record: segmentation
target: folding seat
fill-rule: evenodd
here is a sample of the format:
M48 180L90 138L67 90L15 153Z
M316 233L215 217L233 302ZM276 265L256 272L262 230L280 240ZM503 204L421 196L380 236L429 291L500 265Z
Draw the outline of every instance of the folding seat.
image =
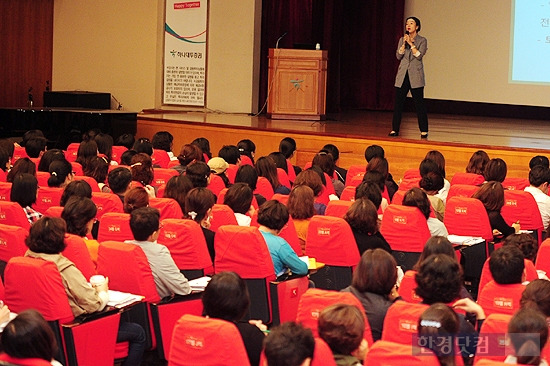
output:
M85 278L89 280L91 276L96 275L96 269L91 257L88 249L84 241L84 239L76 235L70 234L66 234L65 239L66 247L62 253L65 257L74 263L77 268L81 271Z
M97 208L96 219L100 220L105 213L123 213L123 205L121 200L116 194L110 193L96 192L92 192L92 200L95 204Z
M63 206L50 206L44 213L43 211L43 215L46 216L61 218L62 213L64 208Z
M293 165L289 159L287 159L287 172L289 180L293 183L295 181L296 177L296 173Z
M214 273L213 264L209 254L206 242L200 225L194 221L182 219L166 219L161 222L161 227L158 242L164 245L168 248L173 259L177 266L186 278L190 280Z
M349 184L345 184L347 185L355 187L359 186L362 182L365 174L365 172L361 172L363 173L359 173L354 176L349 180ZM346 175L346 182L348 182L348 175Z
M277 168L277 173L280 184L281 184L290 189L292 188L288 175L285 170L281 168Z
M225 188L225 184L222 179L218 176L214 174L210 174L210 181L207 187L207 188L217 196L220 192L222 190Z
M104 311L86 316L84 319L79 318L75 319L71 310L67 296L59 271L54 263L40 259L27 257L14 257L8 263L5 273L5 303L9 306L10 310L18 313L31 308L39 311L50 324L55 334L59 347L57 358L65 365L110 365L114 364L115 347L120 317L118 309Z
M360 257L357 245L349 224L341 218L315 215L311 219L309 224L305 251L307 256L315 258L318 262L325 263L324 267L319 269L316 273L310 275L311 280L315 283L318 288L338 290L345 288L351 284L352 274L353 270L359 261Z
M402 280L398 291L403 300L407 302L414 303L418 303L422 302L422 298L417 295L415 291L417 284L415 278L417 271L411 270L406 271Z
M223 271L233 271L239 274L246 282L250 293L251 304L249 314L250 319L260 319L266 324L271 323L276 324L295 319L300 297L308 288L309 282L307 277L295 277L285 281L275 282L275 273L273 263L268 248L262 235L256 227L244 227L233 225L219 227L215 237L215 250L216 254L214 266L216 274Z
M12 183L6 182L0 182L0 200L5 201L10 201L11 191Z
M456 172L453 176L450 183L452 187L452 185L459 184L479 186L483 184L485 182L485 178L482 175L471 173Z
M179 219L183 218L183 213L181 207L178 202L174 199L170 198L149 198L149 206L158 209L160 213L160 218L161 220L170 218Z
M24 255L28 248L25 243L25 240L28 235L28 230L18 226L0 224L0 275L3 279L6 265L11 258Z
M226 205L222 204L215 204L212 208L212 217L210 230L214 231L216 232L220 226L227 225L237 225L236 217L235 217L234 213L230 207Z
M257 185L256 186L256 190L253 192L256 194L260 194L268 200L270 200L272 197L274 193L273 189L269 181L264 177L258 177Z
M431 236L425 217L418 208L414 207L391 204L385 210L381 225L380 231L391 247L393 251L393 255L400 266L406 271L411 269L417 261L423 249L426 242Z
M537 270L541 270L550 275L550 237L549 239L545 239L539 247L536 259L535 266Z
M503 362L508 354L514 354L512 347L506 343L508 343L506 337L508 325L512 317L510 314L502 314L494 313L487 316L481 327L479 337L474 363L477 365L481 360L496 361Z
M418 303L411 303L399 300L398 300L388 308L384 321L381 340L393 342L401 344L409 345L413 344L413 335L417 335L417 329L418 321L421 315L429 306L429 305Z
M174 328L168 362L168 366L205 365L215 365L238 366L250 365L247 353L241 336L236 326L232 323L224 320L212 318L206 318L189 314L184 314L177 322Z
M36 177L38 182L38 186L41 187L48 187L48 180L50 176L50 174L49 172L45 172L37 171L36 173Z
M53 187L44 187L40 186L37 191L37 198L35 204L32 205L33 209L41 213L46 211L50 206L60 206L60 202L63 191L63 188Z
M403 180L410 179L420 179L421 177L420 172L418 168L412 168L407 170L406 170L403 176Z
M350 186L351 184L351 180L355 177L359 175L361 176L361 180L364 175L366 171L366 165L351 165L348 170L347 174L346 175L346 179L345 186Z
M482 269L479 284L478 293L481 293L481 291L484 287L487 284L491 281L493 281L493 277L490 270L489 265L489 257L485 262ZM539 278L538 277L537 269L531 260L527 260L529 259L524 259L525 270L524 268L525 281L532 281Z
M431 350L424 348L413 347L412 343L404 344L382 340L377 342L371 347L366 356L365 365L374 366L399 365L416 366L439 366L440 364L439 360Z
M79 163L75 161L74 160L71 164L74 174L78 176L84 176L83 169L82 165Z
M153 153L151 157L153 165L156 165L163 169L168 167L168 163L170 162L170 158L167 152L163 150L159 149L153 149Z
M341 197L340 195L340 200L350 201L354 201L355 199L356 186L346 186L342 192Z
M403 179L400 183L398 189L400 191L405 191L405 192L414 187L419 187L420 178L411 178L407 179Z
M489 360L485 359L482 359L474 364L477 366L505 366L510 364L505 363L505 362Z
M472 198L455 196L447 199L444 222L449 234L468 236L481 237L488 243L493 242L493 233L486 210L482 203L477 199ZM489 252L487 244L487 253Z
M531 193L521 190L504 190L505 205L502 208L501 213L506 222L510 225L518 221L519 220L522 230L532 230L540 245L542 242L542 233L544 229L543 223L537 203Z
M147 258L140 246L113 241L107 241L100 244L99 249L97 271L109 278L109 287L113 290L127 292L144 296L144 302L134 306L127 313L130 320L143 326L147 336L149 346L156 347L161 358L167 359L170 348L173 328L180 317L185 314L202 315L202 303L200 299L200 294L192 294L184 296L179 295L163 299L159 297Z
M80 175L75 175L74 178L74 180L82 180L87 182L90 186L92 190L92 192L101 192L101 191L97 182L94 178L88 176Z
M401 205L403 205L402 204L406 191L400 190L399 190L395 192L391 202L392 204Z
M0 201L0 224L18 226L28 231L30 228L30 224L22 207L17 203L9 201Z
M337 304L344 304L356 306L360 310L363 315L365 323L364 339L368 341L369 347L373 344L371 329L363 307L361 303L352 293L326 290L315 288L310 288L301 296L295 321L300 323L305 327L311 329L314 337L318 337L318 319L321 312L329 306Z
M254 164L250 158L246 155L241 155L240 157L241 161L240 166L247 165L254 166Z
M450 188L448 193L447 200L451 198L456 196L461 197L470 197L479 190L479 186L466 184L453 184Z
M482 288L478 297L478 304L484 309L486 316L494 313L507 314L513 315L520 307L520 300L525 287L523 284L508 284L506 285L498 284L494 281L491 281Z
M70 144L69 144L65 152L65 157L69 162L73 162L77 159L77 155L79 147L80 147L80 143L72 143Z
M326 216L331 216L343 218L351 206L353 202L352 201L334 200L328 203L325 213Z
M316 202L320 202L326 205L329 203L330 199L330 195L335 195L335 189L330 177L325 173L323 173L325 177L326 184L323 189L319 196L318 198L317 196Z
M104 213L100 222L98 233L98 240L100 243L109 240L120 241L122 242L126 240L133 240L134 238L133 234L130 227L130 214L122 213L115 213Z
M285 205L287 205L288 201L289 195L285 195L277 193L275 193L272 197L271 199L274 200L276 200L284 204Z
M523 191L524 189L530 185L528 178L524 178L506 177L502 183L503 186L505 190L519 190Z
M237 171L239 167L240 166L238 166L234 164L229 164L229 165L225 172L231 184L234 184Z
M177 170L173 169L163 168L155 168L154 171L154 177L152 182L151 185L157 187L167 183L171 177L176 176L180 174Z
M12 159L12 165L19 159L21 158L28 157L28 156L24 147L19 146L15 146L14 149L14 153Z
M227 192L228 188L225 188L221 190L217 196L217 200L216 203L221 204L222 204L224 203L224 199Z
M0 183L5 183L6 181L7 173L0 169Z
M121 157L124 152L128 150L125 146L113 146L112 149L111 159L119 164L120 164L121 160Z

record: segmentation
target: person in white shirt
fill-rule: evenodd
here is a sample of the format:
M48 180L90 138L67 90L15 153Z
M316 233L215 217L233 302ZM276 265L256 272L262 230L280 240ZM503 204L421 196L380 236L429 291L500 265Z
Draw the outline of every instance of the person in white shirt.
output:
M543 223L544 230L547 229L550 222L550 198L548 195L548 186L550 182L550 169L539 165L540 166L535 166L530 170L529 177L530 186L525 188L524 190L532 194L538 206Z

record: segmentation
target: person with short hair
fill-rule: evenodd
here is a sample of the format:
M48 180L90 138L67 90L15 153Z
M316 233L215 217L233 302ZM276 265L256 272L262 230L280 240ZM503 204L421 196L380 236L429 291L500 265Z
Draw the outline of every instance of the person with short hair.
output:
M130 149L123 152L120 158L121 164L121 165L128 166L128 168L131 164L131 161L134 156L138 154L137 151L133 150L134 149Z
M91 259L97 265L99 243L92 238L92 229L96 220L97 208L93 201L89 198L83 197L71 197L64 206L61 216L65 221L67 225L67 233L77 235L83 239L88 249Z
M106 157L102 156L93 156L87 160L86 167L83 172L84 176L92 177L96 182L101 192L107 193L111 193L111 191L105 183L108 174L108 170L110 165L109 161Z
M139 153L143 153L151 157L153 153L153 146L149 139L147 138L142 137L137 139L134 144L133 149L134 150L139 154Z
M488 163L490 159L487 153L482 150L478 150L472 154L469 161L465 171L468 173L483 175L486 164Z
M118 167L109 172L107 179L109 187L113 193L117 195L121 200L124 204L124 198L126 194L131 188L132 176L131 172L128 168L124 167Z
M127 133L120 135L117 139L115 143L116 146L123 146L127 148L128 150L132 149L133 146L135 142L135 136L131 134Z
M445 226L441 221L436 218L430 217L431 209L431 204L426 193L421 189L417 187L413 187L405 193L403 200L402 205L405 206L417 207L426 218L428 227L432 236L442 236L446 237L449 235L447 230Z
M149 207L142 207L132 211L130 215L130 227L135 240L126 240L125 243L133 244L139 246L143 251L147 258L151 269L158 294L162 298L174 295L188 295L191 291L188 281L178 268L175 263L168 249L163 245L156 242L160 232L160 214L157 209Z
M524 256L521 250L517 247L513 245L506 245L494 251L491 255L489 261L489 268L494 281L498 284L520 284L523 282L525 265L524 264Z
M228 164L230 164L240 166L240 152L238 147L234 145L225 145L219 150L218 155L218 157L222 158Z
M319 174L315 171L315 167L312 167L301 172L297 175L294 184L296 186L304 185L310 187L313 191L315 199L319 197L323 191L325 189L321 178ZM315 214L324 215L326 210L326 204L322 203L315 200L314 205ZM322 172L321 175L325 175Z
M180 174L186 171L187 166L192 163L198 161L204 161L203 157L203 153L201 149L197 145L191 144L186 144L182 146L182 147L176 159L180 164L170 168L179 172Z
M187 176L183 175L178 175L170 178L166 184L164 192L164 198L171 198L177 201L183 213L185 211L185 199L187 194L193 187L191 182Z
M199 147L203 154L203 159L206 163L211 157L212 159L212 154L210 148L210 144L208 139L204 137L200 137L195 139L190 143L192 144L198 147Z
M517 247L523 252L524 258L529 260L534 263L535 262L538 250L538 246L537 239L531 235L527 233L519 233L510 235L503 241L503 246L509 245L513 245Z
M19 175L24 173L29 174L36 176L36 165L29 157L25 157L17 160L6 176L6 182L13 183L14 179Z
M88 159L94 156L97 156L98 152L98 148L97 143L93 140L86 140L81 142L78 149L77 154L76 162L82 165L83 169L87 167L86 166Z
M502 183L506 177L507 173L507 164L503 159L499 158L494 158L489 160L485 166L483 173L484 178L488 182L492 181L496 181Z
M355 200L358 200L364 197L370 200L374 205L377 211L377 213L382 203L382 194L379 187L376 183L363 181L355 188Z
M159 131L154 134L151 141L153 149L157 149L161 150L166 151L171 161L172 160L177 160L177 158L172 151L173 141L173 136L170 132L166 131Z
M189 164L186 168L185 174L190 180L194 188L201 187L207 187L210 181L210 176L211 172L209 166L205 162L201 161L196 161Z
M147 192L151 198L155 198L156 194L155 188L151 186L154 178L154 170L152 161L151 156L144 153L139 153L132 157L130 168L132 175L132 181L140 183Z
M44 172L48 172L49 171L49 167L52 162L58 160L66 160L66 158L62 150L58 149L48 149L40 158L40 160L36 169L38 171Z
M10 193L10 201L18 203L24 211L28 221L32 225L42 217L42 213L38 212L31 207L36 202L37 196L38 182L36 177L30 174L24 173L14 178Z
M550 169L541 165L536 165L529 171L529 180L530 186L526 187L524 190L532 195L537 203L545 231L550 223L550 198L548 195L548 186L550 182Z
M289 214L285 205L275 200L268 200L258 209L258 216L257 220L259 225L259 229L266 242L268 248L273 262L275 275L279 277L286 274L290 270L292 274L299 275L306 275L308 272L308 265L298 258L296 254L285 239L279 236L280 232L288 222L289 218Z
M346 213L343 218L350 225L360 254L361 256L366 250L380 248L391 254L392 250L388 242L387 242L379 231L379 222L377 210L372 202L366 198L364 197L355 200Z
M529 163L529 168L532 169L536 166L540 166L550 169L550 162L547 156L537 155L532 158Z
M39 158L46 150L47 143L47 139L43 137L36 137L27 141L24 147L26 153L29 158Z
M318 327L319 337L323 339L328 345L333 353L334 359L337 365L352 366L361 366L365 356L368 346L367 341L362 337L365 329L365 320L361 310L355 306L346 304L335 304L325 308L319 315L318 322Z
M311 219L315 215L314 206L314 194L312 189L306 185L295 185L289 195L287 206L288 211L293 220L295 227L302 251L305 252L305 246L309 224Z
M64 207L65 205L71 197L87 198L92 199L92 189L90 185L84 180L74 180L65 187L61 196L60 202L60 206Z
M224 204L230 207L234 212L238 225L243 226L250 226L251 218L256 210L252 207L253 193L249 186L245 183L236 183L228 189L224 197Z
M267 361L267 366L309 366L313 357L315 342L311 330L305 328L301 325L295 322L287 322L273 328L264 340L264 351Z

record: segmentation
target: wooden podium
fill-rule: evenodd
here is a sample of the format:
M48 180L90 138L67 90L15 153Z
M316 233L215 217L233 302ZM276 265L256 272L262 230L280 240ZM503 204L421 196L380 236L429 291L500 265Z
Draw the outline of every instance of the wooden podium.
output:
M268 76L269 84L268 113L272 119L289 119L320 120L325 118L326 102L326 89L327 57L328 51L322 50L276 49L269 49L269 71Z

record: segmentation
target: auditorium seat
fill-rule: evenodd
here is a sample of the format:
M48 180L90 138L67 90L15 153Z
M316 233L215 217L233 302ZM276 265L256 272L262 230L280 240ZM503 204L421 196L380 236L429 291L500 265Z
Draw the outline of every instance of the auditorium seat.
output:
M479 190L479 186L474 185L462 184L455 184L450 187L447 197L447 201L451 198L456 196L461 197L472 197L474 193L475 193Z
M69 144L65 152L65 157L67 161L72 162L76 161L79 147L80 147L80 143L73 143Z
M290 189L292 188L288 175L285 170L281 168L277 168L277 173L280 184Z
M343 218L346 213L347 213L353 202L349 201L341 200L334 200L329 202L326 208L325 215L328 216Z
M418 321L421 315L429 306L429 305L418 303L411 303L400 300L397 300L389 307L385 316L381 340L393 342L401 344L409 345L413 344L413 336L417 334Z
M256 194L261 194L267 200L271 200L271 199L274 194L273 188L267 178L263 177L258 177L257 185L256 186L256 190L253 192Z
M505 314L493 313L495 314L488 315L481 326L479 337L480 341L477 347L474 363L477 365L482 360L503 362L507 356L512 350L510 346L507 346L507 341L506 336L508 332L508 325L512 317L510 314Z
M12 183L6 182L0 182L0 200L3 201L10 201Z
M0 201L0 224L12 225L20 227L28 231L30 228L30 224L22 207L17 203L9 201Z
M220 226L227 225L237 225L237 221L234 213L230 207L226 205L222 204L215 204L212 208L212 216L210 230L216 232Z
M45 217L46 216L61 218L62 213L64 208L63 206L50 206L46 211L42 213Z
M409 178L407 179L403 179L400 183L398 187L398 190L401 191L405 191L405 192L414 187L419 187L420 178Z
M38 182L38 186L41 187L48 187L48 180L50 176L50 174L49 172L45 172L37 171L36 173L36 177Z
M225 184L222 179L218 176L214 174L210 174L210 180L208 184L207 189L209 189L216 196L218 195L220 191L226 188Z
M550 275L550 237L549 239L545 239L539 247L536 259L535 266L537 270L541 270Z
M92 192L100 192L99 186L97 182L94 178L88 176L80 175L75 175L74 178L74 180L82 180L87 182L90 186L92 190Z
M453 175L453 177L450 182L451 186L458 184L471 185L478 186L482 185L485 181L485 179L482 175L471 173L458 172Z
M50 206L60 206L60 202L63 191L63 188L53 187L44 187L40 186L37 191L37 198L35 204L32 205L32 208L41 213L45 212Z
M28 235L28 230L18 226L0 224L0 275L3 279L5 266L11 258L24 255L28 248L25 243L25 240Z
M96 270L95 265L92 260L90 253L83 238L76 235L70 234L66 234L65 239L66 247L61 254L74 263L76 267L80 270L86 279L89 280L91 276L96 275Z
M272 197L271 199L274 200L276 200L284 204L285 205L287 205L288 201L289 195L285 195L277 193L275 193Z
M125 146L116 146L116 145L112 147L112 152L111 157L112 161L114 161L118 164L122 163L121 162L121 157L124 152L128 150ZM115 165L114 165L115 167L117 166Z
M98 240L100 243L108 240L117 241L133 240L134 237L131 231L130 224L130 214L124 213L118 213L111 212L103 214L102 219L100 222L98 233Z
M163 169L167 168L170 161L170 158L168 154L165 150L159 149L153 149L153 153L151 156L152 161L153 165L155 165Z
M523 284L498 284L493 280L486 284L481 290L478 297L478 304L483 308L485 313L487 316L494 313L507 314L513 315L520 307L520 300L525 287Z
M227 164L229 165L225 173L230 183L233 184L235 183L235 179L239 166L238 166L234 164Z
M503 186L505 190L523 190L530 185L528 178L527 178L506 177L502 183Z
M418 168L412 168L407 170L406 170L403 176L403 180L408 179L420 179L421 177L420 172Z
M84 176L83 169L82 165L79 163L75 161L74 160L71 164L74 174L80 176Z
M106 213L123 213L123 205L121 199L115 193L92 192L92 200L96 206L97 210L96 219L101 220L102 216Z
M405 344L382 340L377 342L371 347L366 356L365 365L374 366L400 365L415 366L439 366L440 364L439 360L431 350L423 348L413 347L411 343Z
M417 285L415 277L418 271L413 270L409 270L405 272L398 290L400 296L407 302L414 303L418 303L422 302L422 298L417 295L415 291Z
M354 201L355 199L356 187L354 186L345 186L340 197L340 200L350 201Z
M180 205L175 199L171 198L149 198L149 207L152 207L158 209L160 213L160 220L169 219L179 219L183 218L183 213Z
M351 186L351 181L354 177L359 176L361 176L361 181L366 171L366 165L351 165L348 170L348 171L346 175L346 179L345 186Z
M529 230L533 231L539 245L542 243L542 233L544 230L542 219L537 203L531 193L521 190L504 190L505 205L501 208L501 213L505 221L510 225L518 221L520 222L521 228L523 230Z
M154 168L154 177L152 182L151 185L155 187L158 187L162 185L167 183L171 177L180 175L178 171L174 169L162 168Z

